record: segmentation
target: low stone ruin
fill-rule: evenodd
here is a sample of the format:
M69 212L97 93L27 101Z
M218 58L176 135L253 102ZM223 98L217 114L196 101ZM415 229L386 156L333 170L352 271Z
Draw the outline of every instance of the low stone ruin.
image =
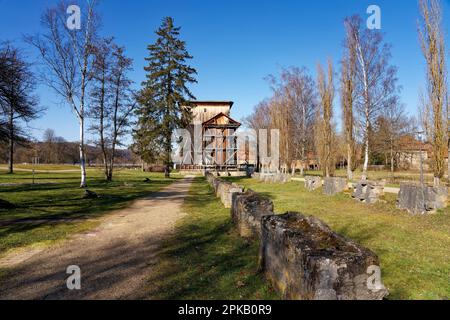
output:
M448 187L435 187L424 185L425 186L414 184L401 184L397 202L398 209L408 210L407 211L412 214L425 214L434 213L436 210L445 208L447 206L448 194Z
M252 178L255 179L260 179L261 174L260 173L256 173L256 172L252 174Z
M233 195L238 193L242 193L244 189L243 187L227 181L225 181L217 177L210 173L205 176L212 187L213 187L217 197L220 198L225 208L231 208L232 204Z
M378 182L372 181L360 181L354 185L354 191L352 195L353 198L361 202L369 204L373 204L377 202L384 193L385 181Z
M284 299L291 299L310 300L315 299L338 300L351 299L370 300L383 299L388 293L381 283L378 257L371 251L335 233L326 225L318 219L294 213L289 213L282 215L275 215L273 201L250 190L244 193L233 193L233 184L222 180L211 174L206 174L207 180L214 188L219 197L227 199L226 194L230 195L232 200L232 207L231 211L232 219L239 233L243 237L256 239L260 241L260 250L259 261L260 267L275 289L279 291Z
M245 172L246 170L246 174L247 178L251 178L255 172L255 168L253 167L247 166Z
M273 175L271 174L261 174L260 179L262 182L267 183L271 183L273 180Z
M233 196L232 215L232 219L241 237L248 238L260 238L261 234L261 218L268 215L274 215L274 206L272 201L268 198L262 196L249 189L247 192Z
M331 196L335 195L344 191L348 189L347 179L343 178L331 177L329 178L325 178L324 181L324 186L323 191L324 189L324 194Z
M226 182L220 182L218 188L217 192L217 196L220 198L225 208L231 208L232 204L232 199L234 194L242 193L244 189L242 186L239 186L235 184Z
M266 183L276 183L283 184L287 183L291 181L291 177L289 174L277 173L261 173L259 176L260 180Z
M262 270L273 285L282 295L283 299L316 300L381 300L389 293L381 284L381 279L372 283L373 270L379 270L379 261L377 256L371 251L335 233L325 224L316 218L294 213L289 213L279 216L266 216L262 218L262 235L260 255L260 262Z
M284 173L278 173L280 174L276 174L274 179L274 183L280 183L284 184L290 182L291 182L291 175Z
M305 188L309 191L314 191L322 187L322 181L321 177L317 176L306 176L305 179Z

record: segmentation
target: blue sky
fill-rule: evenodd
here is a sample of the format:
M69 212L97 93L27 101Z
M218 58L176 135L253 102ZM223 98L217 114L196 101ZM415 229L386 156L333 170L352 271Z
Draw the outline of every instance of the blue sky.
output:
M192 64L198 71L198 85L193 87L194 95L201 100L234 100L233 117L239 120L250 113L257 103L271 94L264 78L269 74L277 74L283 66L306 66L314 75L317 62L325 62L330 56L337 64L341 56L343 35L343 18L356 13L367 18L366 9L371 4L380 5L382 12L382 29L386 34L386 40L393 45L393 64L398 66L400 83L403 87L402 100L411 114L416 114L419 88L424 86L424 65L419 46L417 32L418 7L416 0L330 0L314 1L298 0L294 1L258 0L131 0L127 1L103 0L99 8L103 21L102 35L115 36L118 43L126 47L129 56L135 60L132 79L139 84L145 77L143 69L147 53L146 46L155 40L154 30L158 28L163 17L173 16L177 25L182 27L182 37L187 43L188 50L194 57ZM23 47L22 34L34 34L40 30L40 17L44 8L56 2L52 0L0 0L0 40L10 40ZM41 86L38 92L41 97L41 103L48 108L45 116L32 123L34 136L40 139L45 128L54 128L57 134L75 142L78 136L78 127L74 116L66 105L62 105L48 88ZM444 0L445 25L449 27L450 0ZM36 59L35 52L24 46L31 59ZM339 114L338 99L335 100L336 115ZM450 49L450 37L446 38Z

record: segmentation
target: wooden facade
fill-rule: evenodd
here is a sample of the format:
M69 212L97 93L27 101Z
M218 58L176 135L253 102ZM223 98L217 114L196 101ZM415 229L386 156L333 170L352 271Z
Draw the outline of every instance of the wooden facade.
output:
M231 109L234 103L230 101L192 101L191 103L193 118L190 131L193 138L194 136L194 126L201 126L201 163L181 164L182 169L197 170L205 169L224 170L234 170L238 169L238 153L237 138L235 134L241 124L230 117ZM192 143L192 154L194 154L194 143Z

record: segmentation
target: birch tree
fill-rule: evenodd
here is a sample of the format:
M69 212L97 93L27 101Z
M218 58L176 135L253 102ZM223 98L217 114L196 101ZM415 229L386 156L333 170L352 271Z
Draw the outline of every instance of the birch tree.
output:
M58 94L70 106L77 118L79 126L79 147L81 178L80 186L83 188L87 187L86 176L85 133L85 122L87 115L87 104L89 80L93 63L93 54L99 22L95 11L96 5L96 0L86 0L82 8L83 17L80 29L70 29L67 24L69 4L63 1L56 6L47 9L42 18L42 23L46 33L27 37L26 40L38 50L44 67L42 74L44 82Z
M366 28L359 16L354 16L345 20L346 24L353 48L356 54L355 67L356 82L355 83L355 108L358 114L363 137L364 160L362 180L366 180L369 162L370 148L370 131L372 123L382 111L391 105L398 103L398 95L400 88L397 84L397 68L390 65L389 61L391 57L391 46L383 42L383 34L378 30L370 30Z
M447 104L447 84L446 53L443 27L442 24L442 9L439 0L420 0L419 4L421 15L421 19L419 27L419 35L422 51L426 61L427 71L427 92L423 105L428 106L431 114L429 126L433 151L433 156L432 160L433 164L434 185L438 186L445 173L445 128L444 115Z

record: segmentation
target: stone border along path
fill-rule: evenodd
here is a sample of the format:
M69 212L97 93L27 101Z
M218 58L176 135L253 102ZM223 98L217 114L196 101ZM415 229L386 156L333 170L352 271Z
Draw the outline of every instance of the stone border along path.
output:
M384 191L385 193L398 194L400 192L400 188L388 187L384 187ZM292 181L303 182L305 182L305 178L291 178ZM351 183L348 184L349 188L353 188L353 183L349 182Z
M299 213L291 212L280 215L274 211L273 202L257 193L250 190L234 193L229 183L209 173L206 177L211 186L216 190L216 196L222 198L228 193L232 198L231 218L241 237L259 242L260 248L258 260L259 269L281 295L282 299L315 300L380 300L388 295L388 290L382 285L380 273L373 275L373 271L380 271L379 259L375 253L357 243L334 232L324 223L319 219ZM377 280L375 285L370 281Z
M183 200L187 197L193 177L187 176L184 180L178 181L146 198L135 201L129 207L114 212L102 218L101 225L89 233L78 234L65 241L42 250L33 249L8 255L0 260L0 268L10 269L10 273L0 281L0 299L142 299L149 298L146 294L145 287L149 285L146 281L152 273L153 266L158 263L158 252L163 241L173 233L177 221L185 215L182 209ZM66 273L67 267L75 264L81 268L81 290L67 290L66 279L70 276Z

